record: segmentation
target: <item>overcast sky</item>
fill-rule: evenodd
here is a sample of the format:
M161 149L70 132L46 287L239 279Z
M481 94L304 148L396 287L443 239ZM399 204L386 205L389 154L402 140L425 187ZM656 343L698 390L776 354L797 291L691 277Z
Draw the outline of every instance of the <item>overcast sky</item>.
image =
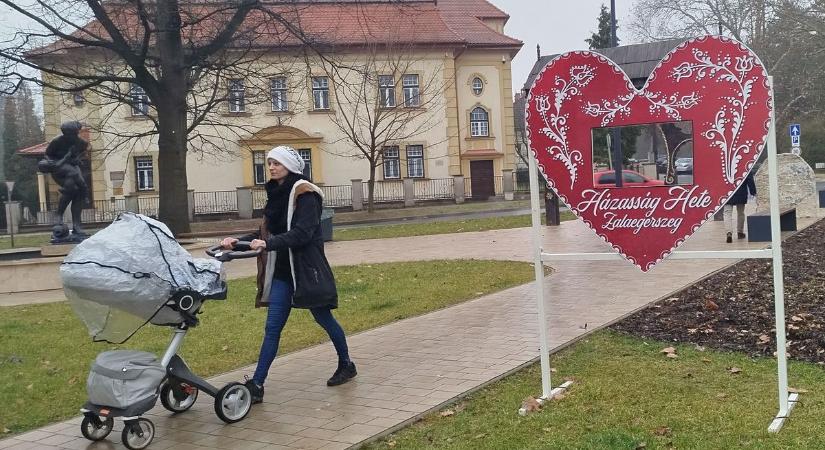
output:
M540 44L542 56L576 50L587 49L586 39L597 29L597 18L602 4L610 7L610 0L487 0L511 16L505 28L505 34L524 41L524 46L513 61L513 82L514 94L520 90L536 60L536 45ZM633 44L621 25L628 22L632 2L628 0L616 0L617 20L619 25L618 36L622 44Z

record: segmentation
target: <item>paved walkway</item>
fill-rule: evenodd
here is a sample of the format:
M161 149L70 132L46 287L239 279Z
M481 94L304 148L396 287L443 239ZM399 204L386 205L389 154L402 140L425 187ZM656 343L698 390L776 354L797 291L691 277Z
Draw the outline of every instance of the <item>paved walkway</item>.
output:
M220 448L243 449L348 449L409 424L425 413L520 368L538 357L534 285L530 283L425 315L394 323L349 337L351 352L359 368L358 378L342 386L328 389L323 382L330 374L335 355L329 343L280 357L271 370L265 402L256 406L246 419L234 425L224 425L214 414L211 399L204 394L191 411L175 417L158 406L147 415L157 424L157 437L150 448L187 450ZM553 264L555 272L545 280L551 347L555 348L724 267L730 260L672 260L662 263L646 275L626 262L565 261ZM444 258L468 258L512 260L530 260L530 229L514 229L462 234L332 243L326 248L333 264ZM0 448L77 449L120 449L120 421L108 441L92 444L81 437L78 418L0 441ZM577 220L543 230L544 251L606 251L606 245ZM722 222L710 222L682 248L690 250L755 248L764 246L741 241L724 245ZM211 379L216 383L241 380L243 375L252 373L253 365ZM243 264L230 265L236 277L251 268ZM512 405L514 415L519 405Z

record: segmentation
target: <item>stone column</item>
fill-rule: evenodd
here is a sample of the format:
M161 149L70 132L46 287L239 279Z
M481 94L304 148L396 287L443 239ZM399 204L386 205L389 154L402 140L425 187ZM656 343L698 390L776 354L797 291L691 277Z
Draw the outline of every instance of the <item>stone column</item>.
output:
M188 190L187 195L188 212L189 222L194 221L195 200L194 199L194 190Z
M363 196L362 179L351 179L352 187L351 193L352 199L352 207L353 211L363 210Z
M465 200L465 183L463 175L453 175L454 185L454 196L456 204L462 204Z
M414 179L410 178L403 179L404 203L405 207L415 206L414 189Z
M504 196L505 200L514 200L514 189L513 170L509 169L502 170L503 177L502 184Z
M20 202L14 201L9 201L5 203L5 211L7 227L7 232L15 234L19 233L19 227L21 214L20 213Z
M47 184L46 175L41 172L37 172L38 199L39 205L38 211L44 212L48 210L46 202L47 194Z
M138 196L134 194L129 194L124 196L125 202L125 210L131 212L136 213L140 213L139 208Z
M244 219L249 219L253 217L253 200L252 189L249 187L236 187L237 197L237 205L239 218Z

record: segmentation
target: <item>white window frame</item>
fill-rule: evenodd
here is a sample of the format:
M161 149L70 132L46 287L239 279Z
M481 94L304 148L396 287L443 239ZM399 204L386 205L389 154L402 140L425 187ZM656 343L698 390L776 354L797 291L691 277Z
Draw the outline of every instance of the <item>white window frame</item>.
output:
M267 177L266 154L264 151L253 151L253 180L255 185L264 185L267 181Z
M143 88L136 84L132 84L130 87L131 115L134 116L144 116L148 115L149 105L149 101L148 96Z
M228 99L230 112L234 113L245 112L245 87L243 79L228 79Z
M470 114L471 137L489 137L489 112L480 106L473 109ZM479 112L483 112L483 116L479 115Z
M400 168L400 151L398 146L385 146L382 151L383 167L383 179L401 179Z
M152 156L143 156L141 157L135 157L136 189L139 191L154 191L154 162Z
M271 96L271 110L274 112L284 112L289 110L288 105L287 82L286 77L275 77L270 80Z
M393 75L378 75L379 87L379 101L380 107L387 108L391 108L396 106L395 89L395 81Z
M312 179L312 160L311 149L298 149L298 152L305 164L304 170L302 174L308 178Z
M408 178L425 178L424 163L424 149L423 145L407 145L406 150L406 154L407 174Z
M402 77L402 84L404 96L404 107L420 107L420 93L419 74L404 74Z
M484 84L483 80L479 77L474 77L472 81L472 90L475 95L481 95L484 89Z
M317 77L312 77L311 81L312 85L313 105L313 110L330 110L329 100L330 102L329 82L329 78L325 76L319 76Z

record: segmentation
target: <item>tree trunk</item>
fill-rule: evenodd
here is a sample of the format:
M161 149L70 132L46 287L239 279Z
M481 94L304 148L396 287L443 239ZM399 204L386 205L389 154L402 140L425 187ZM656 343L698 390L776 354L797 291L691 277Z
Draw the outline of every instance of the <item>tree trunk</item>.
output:
M161 75L159 79L157 97L155 101L158 116L159 184L162 188L159 204L159 218L176 234L190 232L186 161L187 147L187 70L183 67L184 55L181 36L181 21L178 0L159 0L157 9L158 25L163 25L158 34L157 42L160 59Z
M374 211L374 201L375 179L376 165L374 161L370 161L370 171L368 183L368 212L371 213Z

